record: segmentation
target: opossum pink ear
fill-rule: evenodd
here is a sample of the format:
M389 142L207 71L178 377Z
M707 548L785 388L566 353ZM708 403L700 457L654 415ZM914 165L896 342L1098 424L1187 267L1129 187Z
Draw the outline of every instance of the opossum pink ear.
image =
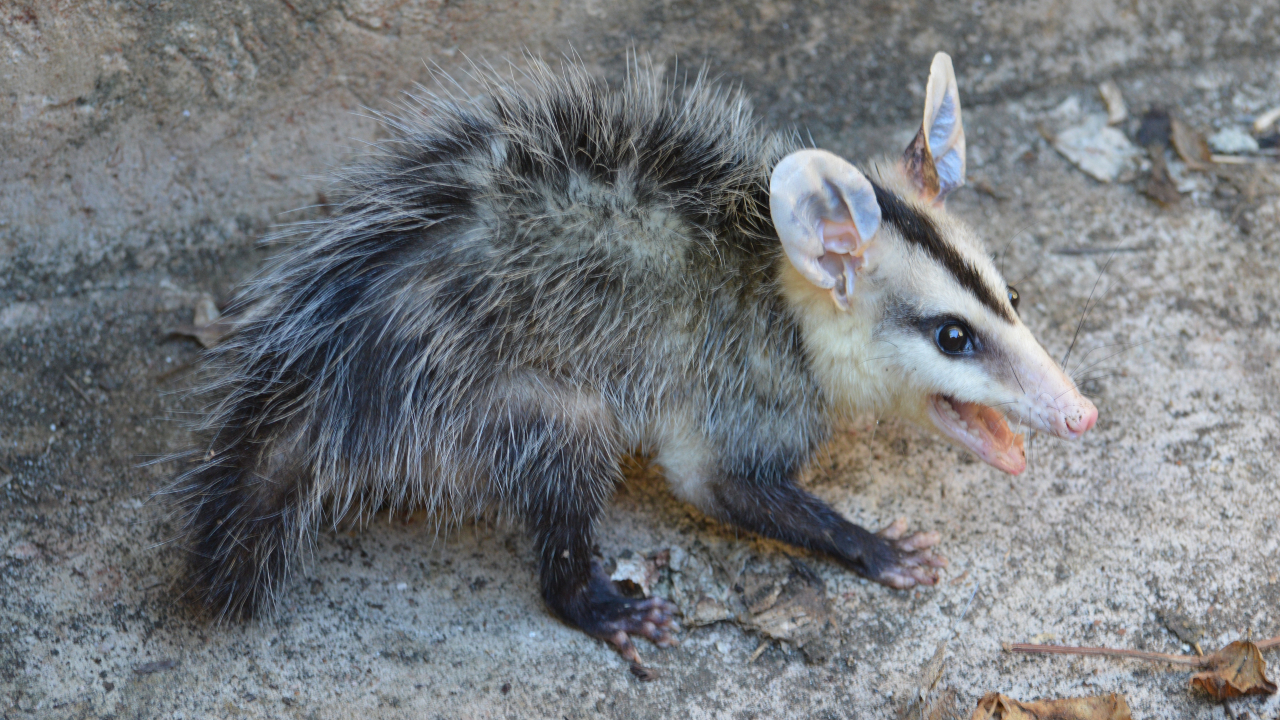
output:
M805 278L818 287L831 290L833 300L841 310L848 310L854 287L855 272L862 264L862 255L880 223L881 213L873 186L852 164L827 151L811 149L794 152L786 157L774 168L770 183L770 212L788 259Z
M934 56L926 89L925 105L922 126L904 153L903 164L907 174L913 181L922 196L941 204L948 193L965 183L965 140L958 89L951 60L947 54L940 52Z

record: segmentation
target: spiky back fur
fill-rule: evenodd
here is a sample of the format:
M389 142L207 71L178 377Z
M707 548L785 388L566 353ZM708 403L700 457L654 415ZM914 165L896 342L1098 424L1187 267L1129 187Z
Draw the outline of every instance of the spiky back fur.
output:
M243 289L232 311L246 318L208 360L214 378L205 389L217 398L204 425L207 460L178 480L196 586L211 607L241 615L270 599L288 574L291 560L322 520L387 508L422 507L462 514L495 506L519 517L563 490L563 503L604 503L616 478L616 458L627 449L653 450L671 422L690 428L716 450L719 472L764 462L797 466L828 433L822 398L808 370L797 325L776 287L779 244L768 215L768 172L795 143L759 131L743 99L698 82L676 90L642 72L613 90L574 66L560 74L539 70L517 90L490 80L487 97L474 105L434 100L387 120L392 135L368 163L343 177L349 193L336 214L307 228L307 235ZM584 496L561 487L566 482L588 483Z

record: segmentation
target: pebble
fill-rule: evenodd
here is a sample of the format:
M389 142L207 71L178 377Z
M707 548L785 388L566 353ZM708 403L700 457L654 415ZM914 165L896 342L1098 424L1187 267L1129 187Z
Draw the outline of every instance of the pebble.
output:
M1211 148L1216 152L1224 154L1237 154L1252 153L1259 150L1259 143L1250 135L1237 127L1228 127L1216 133L1208 138L1208 142Z

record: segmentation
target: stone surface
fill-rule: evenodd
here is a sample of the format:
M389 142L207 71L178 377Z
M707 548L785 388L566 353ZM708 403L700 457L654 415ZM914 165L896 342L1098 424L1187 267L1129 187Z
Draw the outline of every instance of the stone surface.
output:
M1180 670L1113 660L1008 656L999 642L1023 640L1187 652L1169 616L1201 627L1206 651L1239 637L1280 635L1279 421L1280 362L1280 180L1272 166L1234 168L1223 178L1198 175L1177 209L1160 209L1131 184L1099 185L1055 153L1036 130L1065 105L1101 113L1096 83L1113 77L1135 116L1159 101L1199 128L1280 105L1280 16L1275 3L1147 2L888 3L326 2L0 4L0 467L0 712L9 717L614 717L895 717L909 709L939 641L950 638L938 690L955 691L964 715L989 691L1021 699L1121 692L1140 718L1218 717ZM183 389L200 346L168 330L188 324L207 293L221 298L269 252L253 244L273 224L309 215L282 211L324 202L325 173L379 133L362 108L383 109L414 82L435 83L422 61L459 73L466 63L566 52L571 44L593 72L617 79L632 46L668 69L699 66L746 87L769 125L809 128L818 143L853 159L900 148L913 131L930 54L944 48L955 56L968 130L971 183L948 202L983 235L1022 295L1023 317L1058 358L1074 345L1068 364L1103 416L1082 444L1033 439L1026 475L1004 477L936 438L892 421L862 420L816 460L807 485L856 521L876 528L901 515L940 533L953 566L940 588L903 593L865 583L822 558L798 554L824 583L835 631L821 662L723 621L686 630L680 649L639 648L662 678L640 684L612 651L553 620L538 601L529 544L516 529L474 523L441 535L430 522L380 518L364 532L324 532L273 617L248 624L213 624L182 603L179 560L166 544L175 526L154 494L173 467L147 461L185 446ZM789 578L792 550L723 529L672 498L652 469L634 467L602 525L599 546L606 558L673 550L654 590L714 618L738 612L743 567ZM1238 702L1266 720L1280 714L1274 697Z

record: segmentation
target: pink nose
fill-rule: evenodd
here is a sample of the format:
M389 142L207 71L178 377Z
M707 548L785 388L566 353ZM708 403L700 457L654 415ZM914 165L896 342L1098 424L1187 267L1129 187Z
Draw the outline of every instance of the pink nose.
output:
M1082 398L1083 402L1082 412L1073 418L1067 418L1067 426L1070 432L1076 435L1081 435L1095 426L1098 416L1098 411L1096 407L1086 399Z

